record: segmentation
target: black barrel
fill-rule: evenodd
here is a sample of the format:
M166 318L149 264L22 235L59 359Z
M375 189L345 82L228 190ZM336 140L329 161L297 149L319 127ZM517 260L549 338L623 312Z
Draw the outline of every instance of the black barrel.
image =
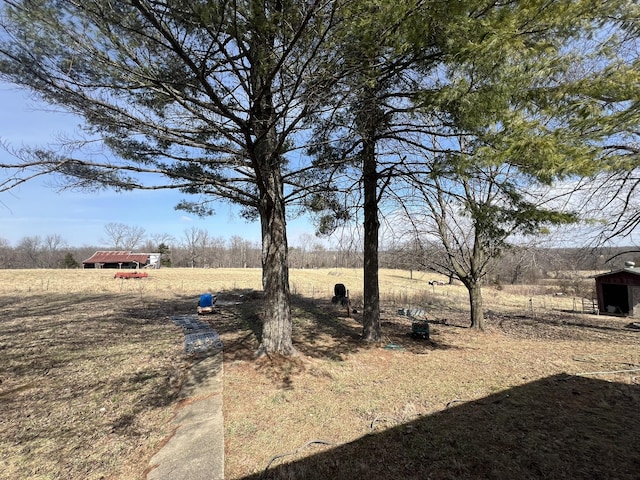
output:
M335 284L334 289L334 295L337 297L342 297L342 298L346 297L347 292L344 284L338 283L340 284Z

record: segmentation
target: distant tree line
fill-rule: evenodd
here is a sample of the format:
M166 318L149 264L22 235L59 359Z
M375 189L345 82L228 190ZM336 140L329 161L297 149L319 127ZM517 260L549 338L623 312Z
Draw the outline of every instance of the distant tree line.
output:
M82 268L82 262L98 250L126 250L149 253L162 253L162 268L261 268L261 244L236 236L225 238L210 235L207 231L194 228L186 231L180 240L164 235L146 238L143 231L137 230L137 242L124 246L107 238L102 246L70 246L60 235L32 236L24 237L13 246L7 240L0 237L0 269L50 268L55 269ZM535 284L542 279L567 279L578 272L610 270L623 267L626 261L633 261L640 266L640 252L633 247L567 248L545 248L526 246L511 246L505 251L503 256L490 262L484 284L504 285L515 284ZM289 247L289 267L298 269L313 268L363 268L363 252L357 240L340 243L336 246L328 246L312 235L305 235L300 240L300 245ZM427 246L413 242L385 247L380 251L380 268L399 269L415 272L417 278L429 279L437 273L434 262L443 257L442 247L435 242ZM120 232L119 239L126 230L121 224L116 230ZM105 232L115 231L112 224ZM459 280L451 276L451 281Z
M625 266L625 262L631 261L640 266L640 251L631 247L612 247L550 248L522 245L511 245L503 252L502 256L491 259L487 267L487 274L483 277L482 284L497 285L536 284L542 279L556 279L560 280L573 279L587 272L592 273L619 269ZM434 265L444 254L442 246L435 242L426 247L412 243L384 250L381 254L381 267L430 272L438 271ZM458 280L455 276L451 276L449 281L454 282Z

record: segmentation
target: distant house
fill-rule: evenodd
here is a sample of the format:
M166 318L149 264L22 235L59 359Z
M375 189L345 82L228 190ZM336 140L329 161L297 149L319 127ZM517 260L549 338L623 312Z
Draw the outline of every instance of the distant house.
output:
M129 251L97 251L89 258L82 262L84 268L98 268L121 269L125 269L160 268L161 253L133 253Z
M595 276L598 305L599 313L617 315L624 315L632 317L640 317L640 268L636 267L633 262L626 262L624 268Z

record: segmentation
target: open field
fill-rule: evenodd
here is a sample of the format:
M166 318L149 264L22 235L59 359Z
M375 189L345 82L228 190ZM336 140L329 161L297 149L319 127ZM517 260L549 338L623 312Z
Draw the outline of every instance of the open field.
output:
M149 459L170 433L170 419L181 399L179 389L190 359L184 355L181 332L168 319L172 313L194 313L197 296L208 289L242 301L208 317L224 341L225 478L340 478L636 478L640 467L640 331L627 328L630 319L572 313L582 307L578 298L553 296L553 287L486 288L487 332L473 332L466 328L467 297L462 286L428 286L431 274L381 271L384 343L367 347L357 340L360 330L359 313L349 315L329 303L335 283L345 283L357 311L362 293L360 270L295 270L290 273L294 302L294 341L300 355L292 360L254 358L258 343L260 299L260 274L258 270L215 270L167 269L151 272L148 280L114 280L114 271L0 270L0 479L144 479ZM396 315L399 307L423 308L432 322L430 342L410 338L410 320Z
M138 298L142 302L169 299L179 296L195 296L208 289L213 292L249 290L261 290L261 272L257 269L171 269L151 270L151 278L136 280L114 279L115 270L57 270L35 269L31 270L0 270L0 294L14 295L57 294L112 294ZM462 286L432 286L427 283L434 278L443 282L446 278L430 273L393 270L380 270L381 301L388 306L415 306L428 309L435 314L453 309L457 311L466 307L468 300L466 292ZM555 296L550 294L562 290L556 286L518 286L504 286L499 290L487 287L484 300L486 308L523 314L534 314L547 310L581 310L580 299L569 296ZM343 282L349 290L353 303L360 303L362 296L362 271L355 269L320 269L316 270L290 270L290 282L292 294L320 300L331 298L334 284Z

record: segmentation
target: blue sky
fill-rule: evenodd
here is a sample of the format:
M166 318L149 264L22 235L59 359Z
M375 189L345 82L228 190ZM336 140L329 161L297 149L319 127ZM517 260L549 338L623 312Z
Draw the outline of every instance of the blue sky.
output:
M168 234L180 241L191 227L205 230L213 237L229 238L235 235L256 243L260 243L260 227L258 222L248 223L240 217L232 206L222 203L216 208L216 215L202 219L174 209L181 196L178 192L160 191L139 191L120 193L105 191L94 194L71 191L60 192L48 185L48 181L42 177L8 192L0 193L0 237L14 246L24 237L59 235L71 246L105 246L101 240L106 238L104 225L114 222L144 228L148 236L155 234ZM79 119L68 114L53 111L52 107L36 102L25 92L5 83L0 83L0 141L17 148L23 145L42 145L53 142L57 134L74 132L80 123ZM299 246L300 235L313 234L313 229L304 218L289 222L289 242L291 246ZM0 158L6 159L7 153L0 149ZM0 171L0 183L6 176L6 172Z

